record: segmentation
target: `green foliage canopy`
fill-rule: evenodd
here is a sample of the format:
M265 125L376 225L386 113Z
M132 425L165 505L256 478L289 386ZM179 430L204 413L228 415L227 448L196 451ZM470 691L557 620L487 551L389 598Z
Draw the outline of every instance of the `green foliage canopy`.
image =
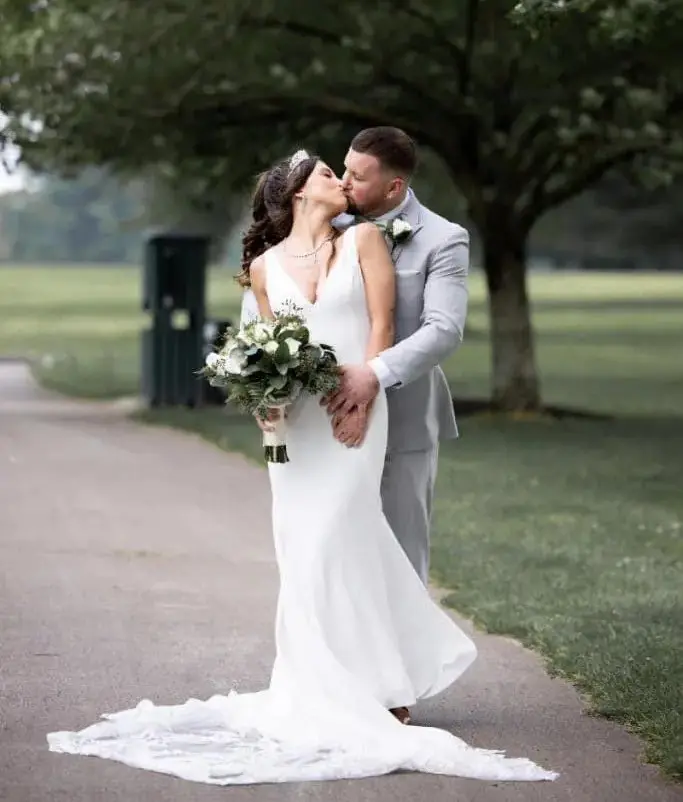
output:
M596 183L609 170L628 169L651 182L668 182L682 160L683 4L678 0L348 0L205 0L200 4L168 0L47 0L28 5L22 0L0 0L0 12L7 20L0 101L10 121L4 134L20 144L28 162L59 169L104 163L124 172L154 165L169 178L199 176L209 192L217 184L242 189L263 165L300 144L317 149L337 167L353 133L364 125L399 124L434 154L462 195L469 217L480 233L491 300L495 401L507 409L536 408L540 402L525 284L525 254L529 232L538 218Z

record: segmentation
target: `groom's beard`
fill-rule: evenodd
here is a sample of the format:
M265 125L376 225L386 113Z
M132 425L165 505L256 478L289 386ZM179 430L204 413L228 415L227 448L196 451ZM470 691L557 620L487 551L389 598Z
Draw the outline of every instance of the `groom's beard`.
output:
M362 213L358 207L357 207L352 198L347 195L347 208L346 212L351 215L358 216L362 215Z
M347 197L347 203L348 201L347 213L355 217L370 220L374 219L377 215L358 206L348 194Z

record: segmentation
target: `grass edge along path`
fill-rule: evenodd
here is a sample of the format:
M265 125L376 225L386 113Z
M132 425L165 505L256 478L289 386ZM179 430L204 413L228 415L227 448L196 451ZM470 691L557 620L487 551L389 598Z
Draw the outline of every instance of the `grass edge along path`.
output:
M629 436L635 421L512 422L477 418L463 420L464 439L442 450L434 521L432 575L444 594L443 603L474 621L483 631L512 637L542 655L550 673L567 679L583 694L588 711L620 723L644 741L644 758L661 766L669 776L683 780L683 600L679 589L683 562L680 543L683 506L677 489L683 485L683 458L677 454L674 431L683 432L680 421L641 421L639 437ZM137 413L137 420L191 431L223 449L261 463L259 436L250 422L215 409L198 415L183 409Z

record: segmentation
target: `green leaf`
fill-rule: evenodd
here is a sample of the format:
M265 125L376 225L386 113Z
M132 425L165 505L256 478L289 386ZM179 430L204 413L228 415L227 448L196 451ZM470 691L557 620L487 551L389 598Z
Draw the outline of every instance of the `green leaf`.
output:
M281 342L276 352L272 356L274 362L278 365L287 365L290 361L290 353L288 348L285 342Z

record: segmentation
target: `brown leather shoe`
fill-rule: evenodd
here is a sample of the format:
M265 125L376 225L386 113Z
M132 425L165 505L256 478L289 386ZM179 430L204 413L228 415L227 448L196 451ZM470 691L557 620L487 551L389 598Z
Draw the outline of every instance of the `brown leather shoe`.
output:
M400 723L407 725L411 723L411 715L409 709L406 707L390 708L390 712L397 718Z

